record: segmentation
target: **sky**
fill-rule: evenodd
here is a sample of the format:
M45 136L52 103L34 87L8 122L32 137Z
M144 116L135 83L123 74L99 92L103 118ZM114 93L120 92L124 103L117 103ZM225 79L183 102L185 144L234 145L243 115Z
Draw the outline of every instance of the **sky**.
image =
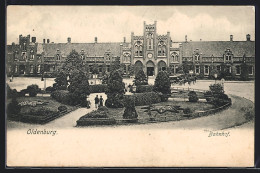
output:
M126 37L126 41L130 42L131 31L136 35L143 35L143 23L145 20L147 24L152 24L157 20L157 33L160 35L166 35L169 30L172 40L176 42L185 40L187 34L188 40L197 41L201 39L204 41L228 41L232 34L234 41L241 41L246 40L246 34L251 34L251 40L255 40L255 11L253 6L7 6L7 45L13 42L18 43L18 38L20 34L25 35L35 36L37 42L42 43L44 38L56 43L63 43L67 42L67 37L71 37L72 43L83 43L94 42L94 37L98 37L98 42L119 42L123 41L123 37Z

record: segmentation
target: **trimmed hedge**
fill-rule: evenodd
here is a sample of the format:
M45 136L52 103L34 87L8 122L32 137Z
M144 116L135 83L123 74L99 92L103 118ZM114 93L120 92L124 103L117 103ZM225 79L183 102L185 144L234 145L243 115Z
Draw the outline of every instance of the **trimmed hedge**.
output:
M130 96L135 98L135 106L141 106L157 103L161 102L161 95L162 95L161 93L151 92L147 92L143 93L137 93L133 95Z
M136 93L137 93L152 92L153 90L153 85L137 85L136 88Z
M107 85L105 84L100 84L98 85L89 85L90 94L91 93L102 93L106 92L107 88Z

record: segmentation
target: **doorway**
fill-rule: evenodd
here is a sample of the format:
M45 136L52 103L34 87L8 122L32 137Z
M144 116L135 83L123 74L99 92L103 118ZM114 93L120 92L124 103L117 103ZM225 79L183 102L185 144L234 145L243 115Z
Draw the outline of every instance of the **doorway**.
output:
M154 67L147 67L147 76L153 76L154 74Z

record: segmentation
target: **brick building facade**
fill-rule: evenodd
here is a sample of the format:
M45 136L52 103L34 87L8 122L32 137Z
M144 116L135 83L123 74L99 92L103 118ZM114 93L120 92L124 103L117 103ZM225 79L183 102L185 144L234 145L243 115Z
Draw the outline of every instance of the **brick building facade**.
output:
M188 41L186 36L184 42L173 42L169 31L164 35L157 35L157 21L152 24L147 24L144 21L143 35L137 36L131 33L131 42L126 42L125 37L122 42L108 43L99 43L96 36L93 43L73 43L69 36L66 43L54 43L47 39L43 39L42 43L36 42L36 37L25 36L19 35L19 44L12 43L12 45L7 45L6 70L8 76L12 75L17 76L40 76L43 71L51 77L54 71L61 67L66 58L73 49L77 51L83 60L87 62L90 68L90 72L94 64L98 65L100 74L104 71L109 72L111 63L116 57L120 57L120 62L125 64L125 73L128 74L130 65L134 66L135 73L141 69L149 76L156 76L160 70L170 70L172 74L177 73L179 65L186 62L192 65L191 73L202 74L206 77L209 76L213 65L219 72L223 67L223 63L233 76L239 78L241 73L241 64L245 61L249 68L249 76L254 79L255 46L255 42L250 40L250 34L246 35L245 41L233 41L233 35L230 35L230 41Z

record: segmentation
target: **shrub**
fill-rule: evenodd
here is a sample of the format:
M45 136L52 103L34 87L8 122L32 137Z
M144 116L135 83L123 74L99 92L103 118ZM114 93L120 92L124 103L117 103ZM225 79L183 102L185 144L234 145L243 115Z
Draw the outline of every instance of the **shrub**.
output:
M188 93L189 98L189 102L197 102L198 101L198 97L196 93L197 92L191 91Z
M217 107L223 106L224 105L232 101L231 100L226 94L218 94L217 96L216 94L212 100L212 103Z
M192 112L190 108L184 108L183 111L184 114L191 114Z
M128 97L125 97L125 108L123 116L124 119L136 119L138 116L137 112L135 108L135 100L133 99L136 99L130 96L126 96Z
M52 93L51 92L55 91L55 88L50 86L46 88L46 92Z
M81 100L77 97L79 96L72 94L74 93L70 93L66 90L57 90L53 92L52 91L51 96L52 98L61 103L75 106L76 105L80 104L81 102Z
M27 92L28 92L30 97L35 97L36 96L39 91L40 93L40 87L39 89L38 85L35 84L27 86Z
M222 85L220 84L213 84L209 86L210 90L213 94L213 95L222 94L224 93L224 90Z
M11 102L11 104L10 102L7 106L7 114L8 116L15 115L19 114L21 109L21 107L18 103L16 99L17 98L13 98Z
M59 106L58 109L60 112L67 111L67 107L62 105L63 106Z
M152 104L161 102L161 96L162 94L154 92L148 92L144 93L137 93L133 95L130 96L135 98L135 106L140 106Z
M28 93L27 89L22 89L19 93L20 98L21 97L24 97L26 93Z
M85 115L84 118L108 118L107 113L96 110L97 111L93 111Z
M170 90L171 85L169 77L170 76L166 73L168 72L160 71L157 76L155 80L155 84L153 90L157 92L161 92L163 95L161 99L162 101L166 101L168 100L168 96L171 92L171 88Z
M41 107L37 109L30 109L29 113L28 113L29 115L42 116L50 116L55 114L59 112L57 111L52 110L49 108L45 107Z
M99 106L101 107L98 107L97 111L102 112L108 113L108 108L104 106Z
M107 88L107 85L105 84L100 84L98 85L90 85L89 87L90 93L102 93L106 92Z
M11 89L9 85L7 84L6 90L7 94L7 98L11 98L19 96L18 95L18 93L16 89Z
M136 89L136 93L137 93L152 92L153 90L153 85L137 85Z
M147 77L144 72L143 70L139 70L135 77L134 82L134 83L136 86L141 85L148 85L148 81Z
M211 102L213 97L213 95L211 91L207 91L204 93L204 97L205 97L207 102Z

